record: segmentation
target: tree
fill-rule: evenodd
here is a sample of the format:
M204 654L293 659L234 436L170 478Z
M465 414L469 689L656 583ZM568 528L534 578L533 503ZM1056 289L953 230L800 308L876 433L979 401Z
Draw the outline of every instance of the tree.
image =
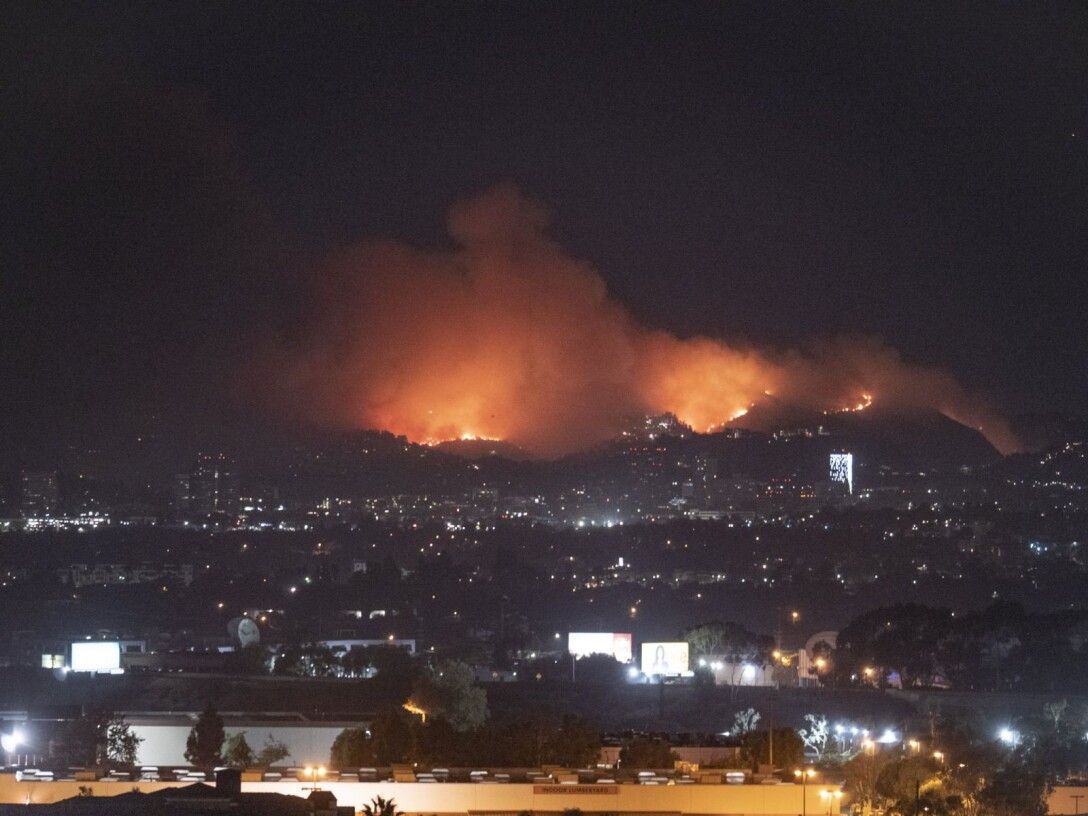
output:
M269 655L266 647L256 643L249 643L229 655L227 664L232 673L251 675L268 674L268 661Z
M375 757L378 764L389 765L414 761L416 757L417 745L415 729L416 718L406 712L399 706L390 706L380 710L371 725Z
M622 766L627 768L644 769L654 769L671 768L678 757L668 744L660 741L642 737L637 737L624 745L620 752L619 759Z
M372 764L376 762L373 742L363 728L345 728L336 737L331 748L330 763L333 767L339 769L364 766Z
M724 634L722 622L715 621L710 623L702 624L690 628L684 632L684 638L689 644L692 651L696 657L716 656L722 651Z
M798 734L804 744L805 748L812 752L817 762L823 759L829 734L829 727L827 718L821 715L807 714L803 717L808 726L799 730Z
M1064 699L1044 704L1044 714L1048 720L1052 722L1055 733L1060 730L1061 722L1064 716L1068 706L1068 700Z
M876 784L876 791L886 799L899 804L900 809L912 802L923 790L927 790L940 782L936 774L937 765L929 757L916 756L890 762L881 769Z
M1038 770L1011 765L1001 768L989 776L986 786L979 793L979 800L985 812L998 816L1043 816L1047 812L1046 797L1048 785L1045 773Z
M566 715L548 747L553 762L569 767L586 767L596 762L600 754L600 736L598 730L581 718Z
M213 767L221 762L221 751L225 737L222 719L209 702L198 717L197 721L191 730L186 743L185 759L196 767Z
M52 750L56 758L66 764L73 765L92 766L101 764L107 759L108 729L110 724L115 718L112 713L98 709L86 710L78 719L71 721L64 726L53 743Z
M803 762L803 741L794 730L789 728L775 728L773 732L773 763L775 767L795 767ZM767 730L755 730L745 735L742 741L742 748L744 755L754 771L762 764L770 764L770 748Z
M734 736L742 736L756 729L761 717L760 713L753 708L750 707L744 710L738 711L734 714L733 726L730 733Z
M468 665L457 661L444 661L430 677L421 679L412 695L412 703L427 711L429 715L445 719L456 731L464 733L480 727L487 720L488 714L486 693L476 685L474 673Z
M247 768L255 765L255 755L245 736L246 731L241 731L226 738L224 743L223 758L228 765L238 768Z
M286 744L281 741L277 740L269 733L266 737L265 743L256 757L256 764L262 767L270 767L281 761L289 756L290 752Z
M742 669L744 665L765 666L774 647L774 639L768 636L754 634L739 624L729 622L723 625L722 642L722 655L725 661L731 665L734 673ZM735 684L735 675L730 681Z
M110 720L106 729L105 742L106 757L109 761L128 766L136 765L139 746L144 740L136 735L122 717L116 717Z
M846 788L853 800L864 808L872 808L882 801L881 796L877 789L878 780L883 769L890 761L885 753L873 750L861 752L843 765L842 770Z
M397 810L395 802L392 798L386 799L380 796L376 796L370 803L364 804L361 812L366 816L403 816L401 811Z
M954 651L946 648L953 631L954 620L948 609L933 609L915 604L902 604L870 611L854 620L839 633L829 678L843 684L861 682L867 668L877 668L882 678L892 673L897 674L903 687L932 685L943 666L938 659L939 654L953 655Z

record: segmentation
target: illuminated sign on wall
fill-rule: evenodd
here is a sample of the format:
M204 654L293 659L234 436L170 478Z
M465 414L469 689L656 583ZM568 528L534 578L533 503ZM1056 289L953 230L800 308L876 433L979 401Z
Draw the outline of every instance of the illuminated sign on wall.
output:
M838 483L843 484L847 487L848 493L853 494L853 455L849 453L834 453L830 455L830 478L833 483Z
M592 654L604 654L612 656L618 661L624 663L630 662L633 656L632 637L631 633L598 633L572 632L568 635L568 652L578 658L585 657Z
M118 641L104 642L96 642L87 641L72 643L71 652L71 670L77 672L113 672L120 669L120 645Z

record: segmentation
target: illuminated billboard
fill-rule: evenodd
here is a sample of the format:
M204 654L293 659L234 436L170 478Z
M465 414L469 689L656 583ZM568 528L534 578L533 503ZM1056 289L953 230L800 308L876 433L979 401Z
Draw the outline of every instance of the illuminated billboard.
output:
M632 635L628 633L596 632L592 633L580 632L570 632L568 636L568 652L578 658L594 654L604 654L612 656L618 661L624 663L630 662L633 658Z
M657 675L662 676L686 674L689 670L689 644L685 641L679 642L659 642L643 643L641 647L641 667L643 674L651 676Z
M86 641L72 643L71 652L71 670L77 672L114 672L120 670L120 645L117 641L105 642L97 642Z
M846 486L848 493L853 494L853 455L849 453L834 453L830 455L830 480L834 483L839 483Z

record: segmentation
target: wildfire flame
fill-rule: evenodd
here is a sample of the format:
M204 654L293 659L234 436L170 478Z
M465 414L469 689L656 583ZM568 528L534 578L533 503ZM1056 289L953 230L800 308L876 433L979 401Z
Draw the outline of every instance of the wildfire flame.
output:
M982 431L1002 451L1017 445L1002 417L939 370L905 364L893 350L872 339L842 339L802 353L774 354L699 337L685 339L640 327L622 306L608 298L604 282L591 266L566 254L547 234L547 213L512 187L501 186L453 207L448 222L454 249L424 251L393 242L376 243L342 253L320 269L316 282L321 306L304 350L286 350L288 389L320 419L342 425L385 429L426 443L457 439L506 440L539 455L560 455L617 435L632 416L669 412L700 432L717 428L772 400L825 411L863 411L879 396L881 404L907 410L933 408Z
M867 393L863 393L859 401L851 405L836 409L823 411L824 415L836 413L851 413L863 411L871 406L873 402L873 396Z

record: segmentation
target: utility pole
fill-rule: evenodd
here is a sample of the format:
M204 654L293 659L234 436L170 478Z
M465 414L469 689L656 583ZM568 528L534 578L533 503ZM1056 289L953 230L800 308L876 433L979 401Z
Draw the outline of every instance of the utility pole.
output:
M773 707L770 711L768 718L769 722L768 733L768 763L771 767L772 773L774 766L774 730Z
M774 765L774 717L776 697L776 692L773 690L769 696L768 715L768 761L773 773Z

